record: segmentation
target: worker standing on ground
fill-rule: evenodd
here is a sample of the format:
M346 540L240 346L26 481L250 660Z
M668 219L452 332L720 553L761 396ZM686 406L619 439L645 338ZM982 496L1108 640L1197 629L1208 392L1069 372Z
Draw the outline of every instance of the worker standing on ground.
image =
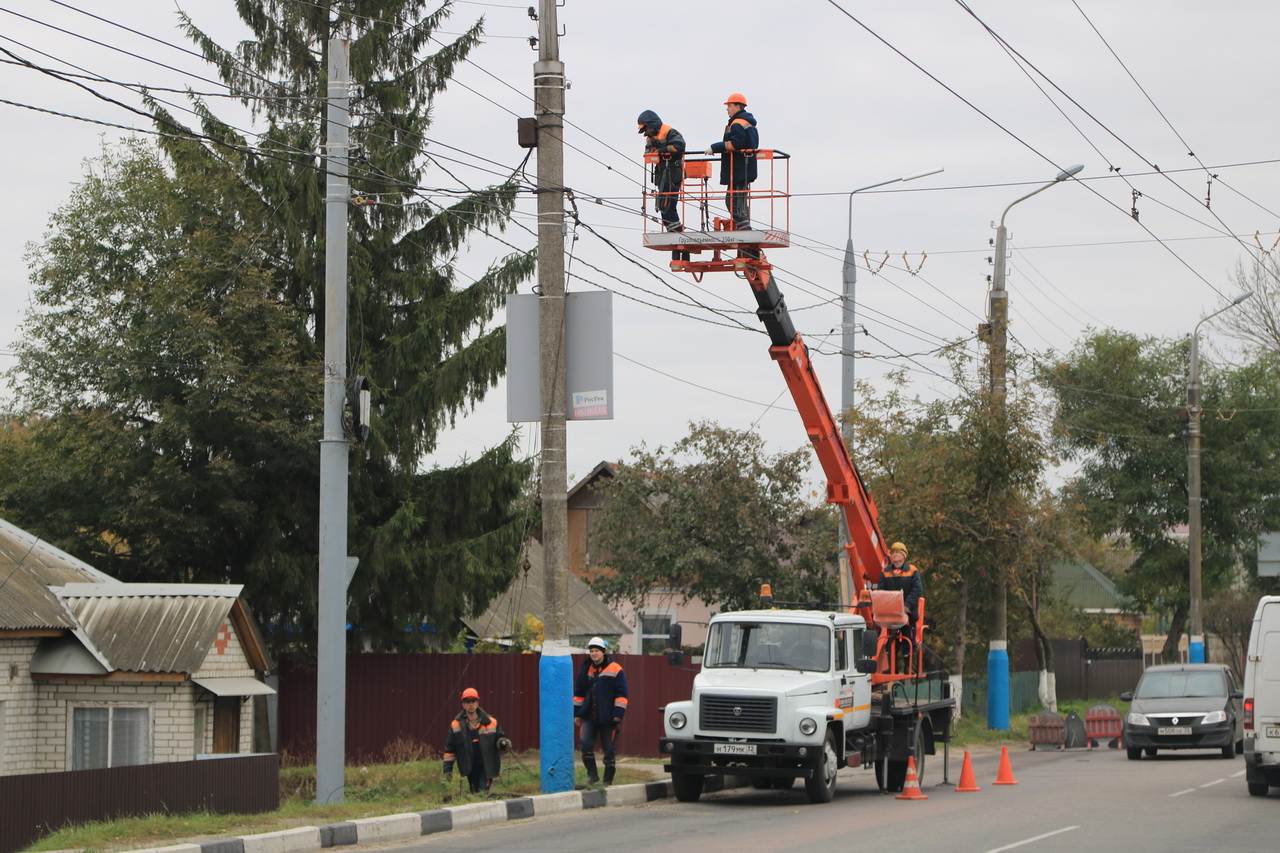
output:
M580 720L579 741L583 764L587 772L588 784L594 785L600 783L595 758L595 744L599 740L603 752L604 772L604 784L609 786L614 780L616 759L615 748L628 702L628 692L625 674L620 664L610 658L606 642L598 636L590 639L588 643L589 660L585 661L576 679L574 693L574 714Z
M462 774L468 779L471 793L487 791L495 778L499 777L501 769L500 752L510 748L510 742L499 727L497 719L480 708L478 690L469 686L461 694L462 709L452 721L447 737L443 759L443 772L446 782L451 781L453 768L456 760Z
M669 232L678 232L682 230L678 209L678 197L683 178L683 160L686 148L686 141L679 131L664 123L656 112L646 109L637 117L638 132L645 135L645 153L656 155L656 161L652 162L651 179L657 190L656 205L665 230ZM654 159L647 156L646 161Z
M746 230L750 229L749 186L757 178L757 165L754 151L760 146L756 120L752 114L746 111L747 100L745 95L736 91L726 98L725 105L728 117L722 141L713 144L706 149L706 154L721 154L720 183L726 186L726 206L733 221L734 230Z

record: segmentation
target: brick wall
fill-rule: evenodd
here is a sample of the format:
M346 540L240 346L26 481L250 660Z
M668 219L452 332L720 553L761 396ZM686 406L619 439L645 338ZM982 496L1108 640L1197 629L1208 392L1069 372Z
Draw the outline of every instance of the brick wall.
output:
M193 677L199 678L214 677L240 677L255 678L257 674L248 661L234 625L229 619L220 626L204 662ZM253 723L254 703L250 700L241 701L239 750L242 754L252 752L253 742ZM206 751L212 751L213 711L213 702L204 691L197 690L197 700L207 705L206 716Z
M0 776L33 772L36 768L36 749L38 734L36 712L36 690L29 673L30 660L39 642L37 639L0 639Z
M188 683L97 684L71 681L52 681L38 683L36 710L39 717L34 771L49 772L70 770L72 761L70 745L74 707L147 707L150 712L152 763L192 760L194 753L194 687Z

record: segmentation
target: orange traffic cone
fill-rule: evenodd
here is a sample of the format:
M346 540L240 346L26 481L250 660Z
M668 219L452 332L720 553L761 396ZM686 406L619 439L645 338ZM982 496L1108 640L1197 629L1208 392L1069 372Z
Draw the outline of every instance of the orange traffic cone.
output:
M1013 774L1007 746L1002 746L1000 759L997 776L993 784L1000 785L1014 785L1018 784Z
M978 792L982 789L977 785L974 772L971 761L970 753L966 750L963 756L963 761L961 774L959 784L954 790L958 792Z
M895 798L901 800L924 800L929 798L923 794L919 786L914 756L909 756L907 769L903 791Z

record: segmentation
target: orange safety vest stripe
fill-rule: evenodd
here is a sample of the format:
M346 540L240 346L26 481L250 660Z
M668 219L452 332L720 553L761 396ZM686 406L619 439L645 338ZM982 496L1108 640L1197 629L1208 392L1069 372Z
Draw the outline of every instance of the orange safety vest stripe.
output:
M616 662L612 662L600 672L600 675L605 676L616 677L616 675L622 671L621 665Z
M670 126L664 123L660 127L655 139L660 142L665 142L671 128Z
M628 699L625 697L618 697L614 699L615 706L624 706L624 707L628 705Z

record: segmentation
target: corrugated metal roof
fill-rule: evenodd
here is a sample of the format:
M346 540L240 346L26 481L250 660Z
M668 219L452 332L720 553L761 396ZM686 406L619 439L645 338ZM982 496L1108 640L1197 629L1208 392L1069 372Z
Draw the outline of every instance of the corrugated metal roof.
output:
M519 573L507 590L500 594L482 614L463 620L464 624L479 638L501 638L510 636L516 620L529 613L545 622L544 569L543 546L535 540L530 540L526 545L525 551L527 570ZM570 635L620 635L630 630L582 580L570 574L568 578L567 628Z
M87 638L114 670L140 672L193 673L203 663L219 627L225 620L243 588L239 585L133 584L70 584L53 590L78 622Z
M1070 607L1087 610L1123 610L1124 599L1117 589L1113 581L1093 566L1083 561L1064 561L1056 562L1052 567L1054 589Z
M22 630L39 629L68 629L74 627L74 622L63 606L49 590L49 586L70 583L115 583L114 579L30 533L0 519L0 629Z

